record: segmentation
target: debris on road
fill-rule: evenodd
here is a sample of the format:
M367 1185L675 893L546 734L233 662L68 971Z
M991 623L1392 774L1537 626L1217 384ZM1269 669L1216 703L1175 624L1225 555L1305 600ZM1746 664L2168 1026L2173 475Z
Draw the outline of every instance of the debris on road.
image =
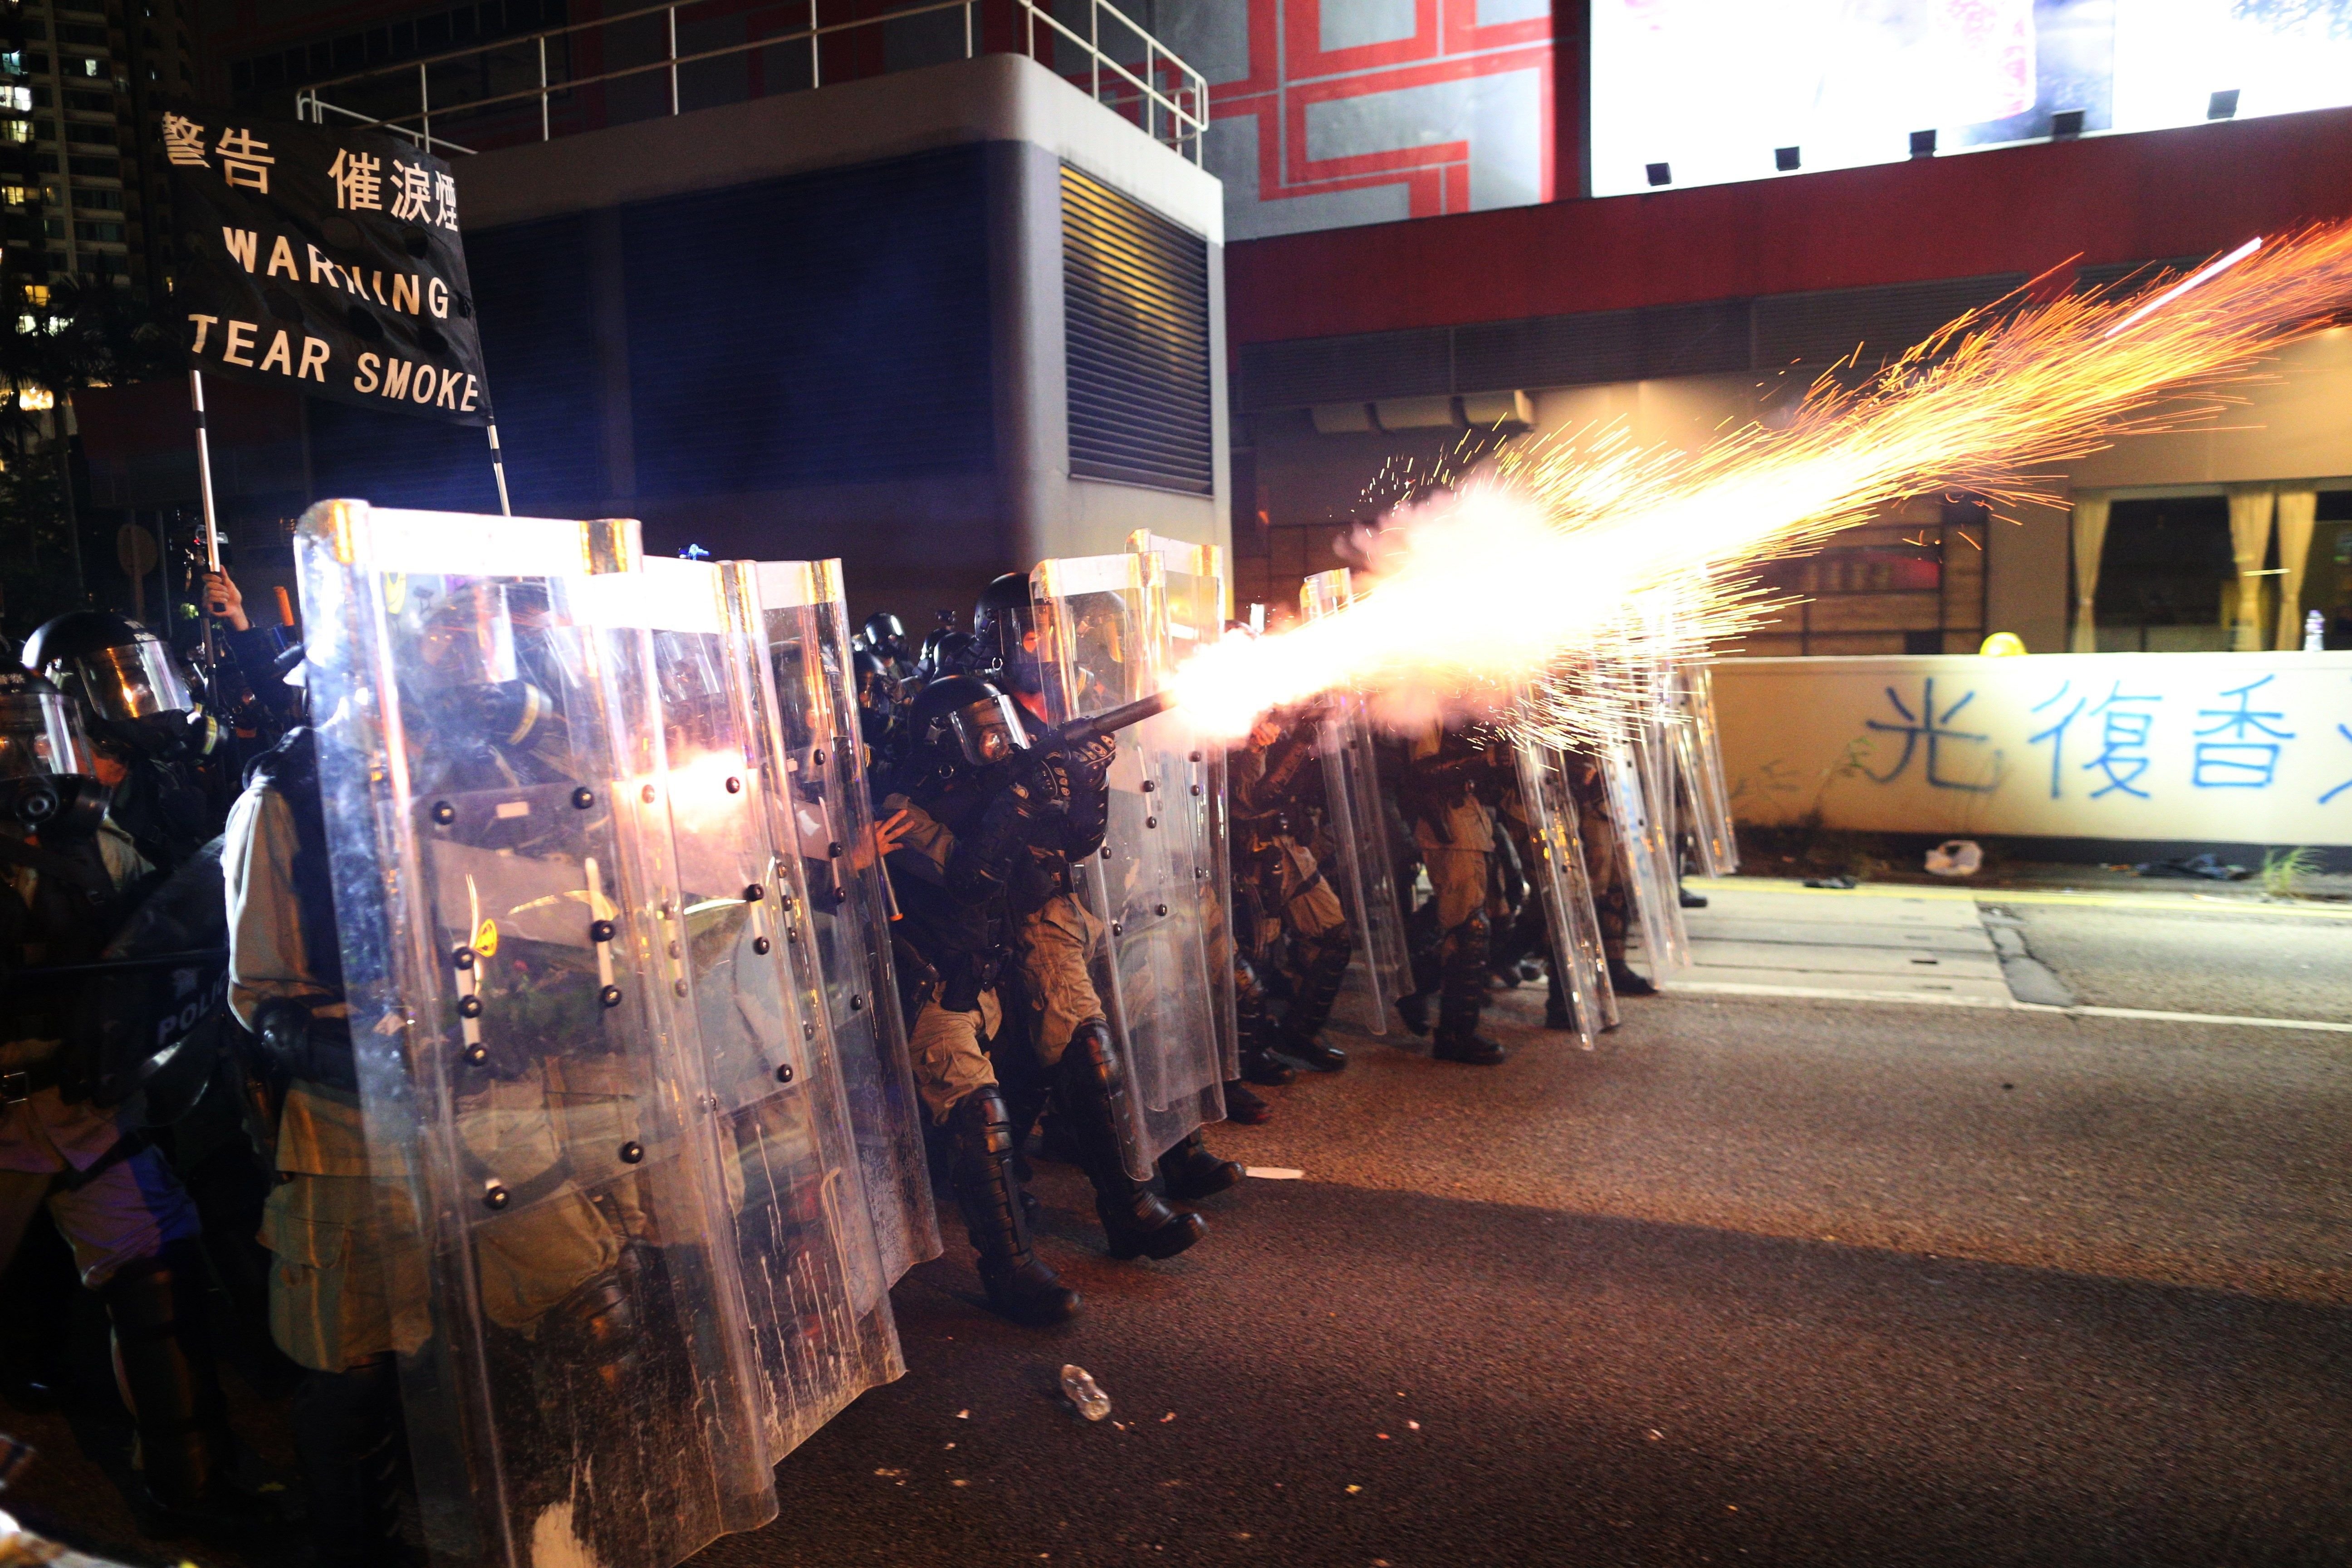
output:
M1112 1407L1111 1402L1085 1368L1066 1363L1061 1368L1060 1380L1063 1392L1082 1416L1091 1422L1098 1422L1108 1416Z

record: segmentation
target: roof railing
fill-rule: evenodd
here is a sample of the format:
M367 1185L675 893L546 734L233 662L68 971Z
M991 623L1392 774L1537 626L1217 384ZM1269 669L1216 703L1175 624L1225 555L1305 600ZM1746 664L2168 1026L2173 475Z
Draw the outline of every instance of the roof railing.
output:
M1083 33L1035 0L1012 0L1017 50L986 51L980 47L984 0L937 0L843 21L821 22L818 0L807 0L809 23L793 30L680 52L679 15L724 0L673 0L321 81L297 92L297 116L324 125L331 117L401 135L432 153L471 154L476 149L434 132L436 117L446 129L453 120L537 103L541 142L565 133L555 107L558 98L586 89L658 74L667 76L667 114L683 112L680 69L732 57L805 44L809 68L806 90L824 87L824 42L836 36L945 13L961 13L963 58L985 52L1018 52L1039 61L1198 165L1210 104L1206 79L1107 0L1063 0L1064 8L1086 7ZM577 76L551 71L551 41L567 57L572 39L650 18L660 18L667 47L658 58ZM434 68L479 62L495 54L509 63L518 49L535 52L536 84L478 96L433 100ZM415 108L378 116L349 106L350 101L401 93L404 79L414 84ZM1063 42L1077 52L1076 70L1065 67Z

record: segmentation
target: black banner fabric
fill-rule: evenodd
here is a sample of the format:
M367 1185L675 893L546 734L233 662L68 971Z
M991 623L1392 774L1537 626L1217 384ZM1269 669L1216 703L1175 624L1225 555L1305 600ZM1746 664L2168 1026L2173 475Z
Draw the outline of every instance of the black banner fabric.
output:
M480 426L490 421L487 384L459 233L456 184L448 164L395 136L188 109L163 115L163 141L173 184L180 250L173 305L185 318L191 363L205 372L275 384L347 403Z

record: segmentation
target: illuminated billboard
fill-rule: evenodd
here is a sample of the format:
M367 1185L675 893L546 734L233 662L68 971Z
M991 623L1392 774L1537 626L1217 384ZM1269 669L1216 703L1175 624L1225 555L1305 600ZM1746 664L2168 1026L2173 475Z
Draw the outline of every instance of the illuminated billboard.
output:
M1913 155L1916 133L1932 132L1938 154L2046 137L2070 110L2082 132L2137 131L2352 103L2352 0L1593 0L1591 99L1592 191L1599 196L1900 161Z

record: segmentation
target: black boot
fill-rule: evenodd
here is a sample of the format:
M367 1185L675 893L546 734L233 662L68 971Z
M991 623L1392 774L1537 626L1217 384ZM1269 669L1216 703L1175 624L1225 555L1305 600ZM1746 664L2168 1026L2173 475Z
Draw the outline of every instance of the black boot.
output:
M1297 1071L1276 1058L1265 1046L1244 1047L1240 1055L1241 1078L1247 1082L1267 1087L1285 1087L1296 1081Z
M1270 1047L1276 1037L1253 963L1236 954L1234 965L1240 1074L1246 1082L1271 1087L1285 1087L1296 1080L1297 1071L1273 1055ZM1244 1116L1232 1116L1233 1121L1248 1121ZM1230 1108L1233 1097L1229 1087L1227 1097Z
M1576 1027L1573 1012L1560 972L1560 967L1556 959L1549 967L1549 984L1544 1026L1547 1030L1570 1031Z
M126 1265L100 1291L112 1324L117 1363L134 1418L148 1533L226 1540L247 1539L281 1521L276 1509L236 1488L229 1474L233 1447L208 1331L207 1274L199 1241L169 1243L160 1254Z
M1437 929L1437 900L1433 900L1413 915L1408 928L1410 939L1409 951L1414 990L1396 999L1396 1009L1409 1031L1417 1037L1427 1037L1431 1031L1428 1003L1442 988L1443 966L1439 954L1444 934Z
M1227 1120L1240 1125L1263 1125L1271 1120L1271 1108L1267 1101L1255 1094L1242 1080L1232 1080L1223 1086Z
M1417 991L1399 997L1395 1004L1397 1011L1410 1032L1417 1037L1427 1037L1431 1031L1431 1024L1428 1013L1428 997L1427 993Z
M413 1560L398 1531L402 1496L400 1405L395 1359L386 1353L337 1373L310 1371L295 1392L290 1424L307 1500L314 1561L321 1568L389 1568Z
M1202 1132L1197 1129L1159 1158L1158 1166L1166 1195L1181 1202L1193 1202L1232 1188L1243 1179L1244 1170L1238 1163L1219 1159L1207 1151Z
M1199 1215L1174 1210L1147 1184L1136 1181L1127 1173L1118 1131L1125 1119L1126 1078L1104 1021L1096 1018L1078 1026L1060 1064L1058 1092L1084 1168L1096 1191L1097 1205L1113 1258L1172 1258L1192 1246L1206 1232L1206 1222Z
M1487 961L1487 931L1483 914L1474 916L1454 932L1453 951L1445 961L1439 1018L1432 1054L1437 1059L1474 1065L1496 1065L1507 1055L1499 1044L1477 1035L1476 1029L1485 1004Z
M1314 1037L1294 1035L1286 1031L1278 1047L1282 1053L1314 1071L1325 1073L1335 1073L1346 1068L1349 1058L1344 1050L1325 1044Z
M979 1259L978 1267L992 1310L1016 1322L1045 1327L1075 1316L1082 1302L1033 1251L1024 1197L1011 1169L1013 1130L1003 1099L992 1086L973 1091L953 1108L949 1118L954 1151L950 1177Z
M1621 957L1609 959L1608 972L1613 992L1619 998L1652 996L1657 994L1657 988L1652 982L1634 971Z
M1347 927L1342 926L1318 938L1306 952L1294 998L1283 1022L1277 1049L1317 1071L1336 1072L1347 1067L1346 1052L1320 1042L1319 1034L1332 1014L1351 958L1352 941Z

